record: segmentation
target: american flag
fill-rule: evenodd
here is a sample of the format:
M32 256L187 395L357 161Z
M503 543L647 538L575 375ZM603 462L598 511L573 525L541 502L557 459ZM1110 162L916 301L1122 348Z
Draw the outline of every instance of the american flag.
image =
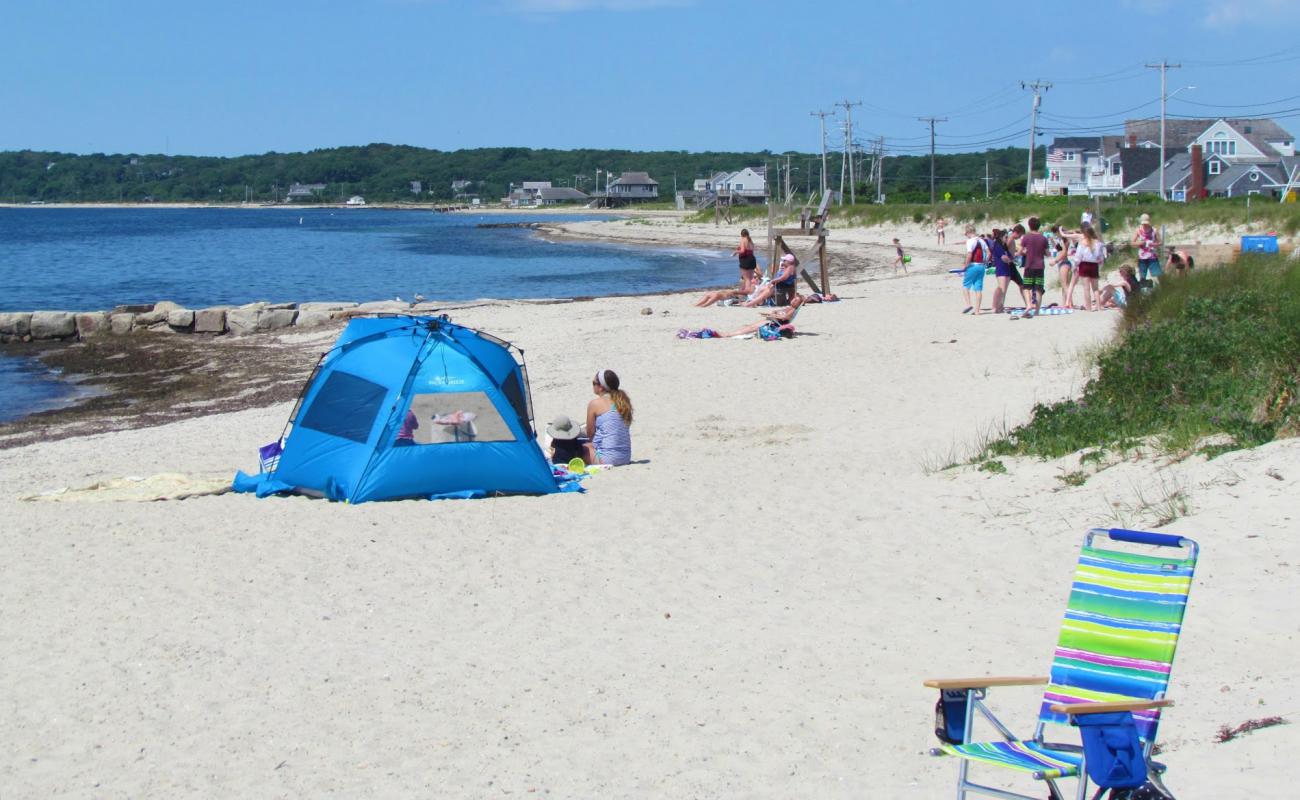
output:
M1047 163L1052 164L1061 164L1065 162L1065 154L1062 148L1052 148L1047 155Z

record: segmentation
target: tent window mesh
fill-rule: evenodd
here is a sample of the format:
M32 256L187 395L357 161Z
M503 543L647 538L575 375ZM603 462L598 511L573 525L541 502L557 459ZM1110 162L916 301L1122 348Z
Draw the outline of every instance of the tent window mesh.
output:
M366 442L388 391L383 386L347 373L336 371L331 373L303 417L302 426L323 433L361 443Z
M515 441L515 436L488 396L482 392L439 392L414 395L410 407L398 432L395 444L444 444L474 442L492 442Z

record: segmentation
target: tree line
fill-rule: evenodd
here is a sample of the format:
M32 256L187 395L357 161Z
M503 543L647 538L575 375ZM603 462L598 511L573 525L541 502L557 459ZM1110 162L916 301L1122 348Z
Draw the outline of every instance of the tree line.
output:
M442 202L469 195L491 203L524 181L546 181L590 193L603 189L608 176L628 171L646 172L660 184L660 196L670 200L675 189L690 190L695 180L725 170L766 166L772 194L784 193L787 182L793 195L814 191L820 185L821 155L809 153L564 150L507 147L444 151L401 145L373 144L310 151L222 157L149 154L78 154L29 150L0 152L0 202L284 202L291 184L322 184L315 198L320 202L338 202L360 194L370 202ZM944 154L935 159L936 193L962 199L1023 190L1026 149L1008 148L984 153ZM930 158L926 156L888 156L884 159L883 189L889 201L912 202L929 198ZM854 163L858 198L875 198L876 186L867 184L870 155ZM827 157L830 187L839 188L843 166L840 154ZM469 182L457 189L452 182Z

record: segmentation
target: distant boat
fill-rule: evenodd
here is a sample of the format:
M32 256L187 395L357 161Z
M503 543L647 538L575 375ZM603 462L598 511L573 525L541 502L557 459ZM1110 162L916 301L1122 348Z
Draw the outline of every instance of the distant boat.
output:
M367 205L364 197L358 195L350 197L345 203L345 206L352 207L359 207Z

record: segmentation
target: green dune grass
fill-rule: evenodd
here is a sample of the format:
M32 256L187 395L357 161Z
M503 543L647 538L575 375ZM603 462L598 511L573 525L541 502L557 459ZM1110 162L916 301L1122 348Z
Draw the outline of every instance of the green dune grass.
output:
M1031 421L988 445L984 456L1029 455L1052 459L1092 447L1123 449L1152 436L1168 452L1184 452L1197 449L1211 456L1229 450L1256 446L1280 437L1300 435L1300 260L1273 257L1244 257L1229 265L1198 269L1185 278L1166 277L1157 289L1134 298L1125 312L1119 339L1096 357L1096 374L1078 399L1034 407ZM1216 434L1227 434L1212 445L1197 444Z

